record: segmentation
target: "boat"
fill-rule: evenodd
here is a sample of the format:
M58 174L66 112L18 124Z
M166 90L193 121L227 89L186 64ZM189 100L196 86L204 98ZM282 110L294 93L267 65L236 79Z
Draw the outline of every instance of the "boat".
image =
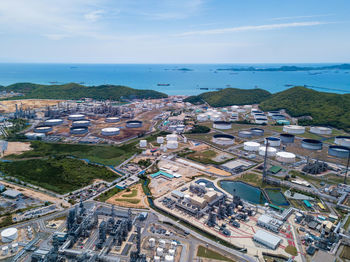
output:
M200 88L200 90L209 90L209 88Z
M170 84L164 83L158 83L157 86L170 86Z

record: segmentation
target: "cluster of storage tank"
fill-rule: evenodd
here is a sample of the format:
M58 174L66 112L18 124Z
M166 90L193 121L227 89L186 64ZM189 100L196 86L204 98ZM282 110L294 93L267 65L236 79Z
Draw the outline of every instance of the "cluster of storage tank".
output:
M267 116L266 116L264 112L261 111L256 109L252 109L251 111L251 115L252 115L256 124L267 124L268 122Z
M72 121L72 125L70 129L70 134L83 134L88 133L88 127L90 124L90 120L85 119L85 115L81 114L73 114L68 116L68 120L70 120Z
M215 110L217 109L212 109L210 108L204 113L200 113L202 114L197 115L197 120L201 122L208 121L208 120L213 121L218 121L222 120L223 116L222 112Z
M162 262L160 261L169 262L174 262L175 260L176 253L177 243L176 241L171 241L170 246L169 244L169 248L166 252L166 241L162 239L161 238L158 242L158 247L156 248L156 241L154 238L150 238L148 242L149 244L149 248L152 249L157 249L155 251L155 255L153 259L154 262Z

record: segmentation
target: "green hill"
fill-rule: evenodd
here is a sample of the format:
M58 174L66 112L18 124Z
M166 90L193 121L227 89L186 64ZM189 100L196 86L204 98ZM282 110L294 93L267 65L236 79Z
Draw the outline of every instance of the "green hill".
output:
M70 83L61 85L42 85L30 83L19 83L3 87L0 86L0 91L12 91L25 94L23 98L55 99L79 99L85 97L104 100L107 99L115 100L126 99L141 98L139 99L152 98L164 98L168 96L166 94L151 90L143 90L133 89L128 87L115 85L86 86L74 83Z
M257 104L270 97L272 95L268 91L261 89L244 89L230 88L226 88L219 91L207 92L201 94L196 96L191 96L185 99L184 102L189 102L195 104L201 104L205 102L214 107L221 107L234 105Z
M346 130L350 130L350 94L339 94L320 92L303 87L294 87L284 91L274 94L268 99L264 101L260 104L260 108L265 111L285 109L292 117L311 116L312 120L303 119L298 122L301 124L331 126Z

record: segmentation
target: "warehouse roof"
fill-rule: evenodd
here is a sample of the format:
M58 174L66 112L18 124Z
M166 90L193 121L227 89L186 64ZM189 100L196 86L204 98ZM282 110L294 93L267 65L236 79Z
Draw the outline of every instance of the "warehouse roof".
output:
M262 230L259 230L255 233L254 238L255 240L260 241L258 240L263 240L264 242L268 242L273 246L278 246L281 240L282 239L266 231Z
M20 194L21 196L21 192L20 192L16 190L13 190L9 189L5 191L2 193L5 197L17 198Z

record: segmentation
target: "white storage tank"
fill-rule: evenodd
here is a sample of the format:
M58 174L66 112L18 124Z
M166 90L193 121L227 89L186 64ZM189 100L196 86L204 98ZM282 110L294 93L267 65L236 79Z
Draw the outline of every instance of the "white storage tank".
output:
M167 147L169 149L177 149L178 147L178 142L176 141L168 141L167 144L166 148Z
M284 163L291 163L295 162L296 155L292 153L288 152L278 152L276 155L276 160L281 162Z
M158 247L156 251L157 256L161 256L159 257L163 256L164 252L163 248L159 247Z
M276 155L277 151L276 149L272 147L268 147L267 150L267 155L268 157L272 157ZM259 149L259 155L264 156L265 156L266 147L265 146L261 146Z
M8 249L9 251L8 246L3 246L2 249L2 255L5 256L8 254Z
M45 121L45 125L50 126L55 126L59 125L63 123L63 120L61 119L49 119Z
M280 146L281 142L281 139L280 138L272 137L269 137L265 138L265 145L267 142L268 141L269 146L277 147Z
M239 108L240 107L236 105L232 105L234 106L231 106L231 110L233 111L237 111Z
M169 252L168 252L170 256L175 256L175 250L173 249L169 249Z
M9 228L7 229L6 229L1 232L1 236L2 242L7 243L11 242L17 239L18 235L18 230L15 228Z
M165 258L165 260L163 261L168 262L174 262L174 256L168 255L166 255Z
M208 115L204 113L205 114L201 114L197 115L197 120L201 122L207 121L208 119Z
M210 118L211 121L220 121L221 120L221 116L218 114L213 114Z
M109 127L107 128L103 128L101 131L101 135L106 136L111 136L118 135L120 133L120 129L119 128Z
M249 142L244 142L244 150L249 151L258 151L260 147L260 144L256 142L247 141Z
M154 238L150 238L149 241L149 247L151 248L155 247L155 239Z
M13 243L11 247L12 248L12 252L17 252L18 250L18 248L19 246L17 242L15 243Z
M334 139L335 144L342 146L350 147L350 136L339 136L335 137L335 141Z
M109 117L105 119L105 122L110 123L115 123L120 121L120 118L118 117Z
M85 115L81 114L73 114L68 116L68 120L76 121L79 120L83 120L85 119Z
M325 127L321 127L313 126L314 127L310 127L310 133L318 134L323 135L328 135L332 134L332 129L330 128Z
M174 249L177 247L177 242L176 241L172 241L171 244L171 248Z
M157 143L159 144L163 144L164 142L164 137L157 137Z
M154 256L154 262L160 262L161 261L159 256Z
M283 126L283 131L290 134L303 134L305 131L305 127L296 125L287 125Z
M170 134L166 136L167 141L177 141L177 135L175 134Z
M160 239L159 242L159 247L164 248L166 243L164 239Z
M140 140L139 146L143 148L147 147L147 140Z

